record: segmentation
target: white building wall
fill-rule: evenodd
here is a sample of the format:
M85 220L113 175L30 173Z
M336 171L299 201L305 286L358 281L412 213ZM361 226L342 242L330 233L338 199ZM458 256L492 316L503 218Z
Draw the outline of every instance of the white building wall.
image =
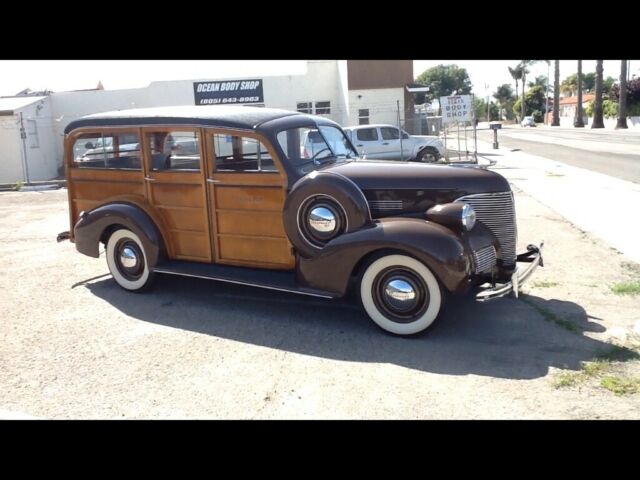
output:
M13 115L2 115L0 118L0 183L11 183L24 180L20 137L18 119Z
M329 101L331 105L331 114L323 115L343 125L348 115L348 111L344 101L345 96L341 91L341 80L337 61L308 61L306 74L302 75L221 78L213 76L199 79L153 82L146 88L115 90L99 90L53 93L51 97L55 126L58 163L62 166L64 128L73 120L88 114L117 110L158 106L195 105L193 86L194 82L212 80L228 80L248 78L262 78L263 82L264 106L295 111L299 102Z
M56 140L53 129L50 101L46 98L14 111L14 115L0 117L0 174L0 183L10 183L20 181L27 182L27 173L25 169L24 154L26 149L28 176L29 181L51 180L58 176L58 162L55 144ZM22 120L27 134L25 149L20 134L20 114L22 114Z
M353 90L349 90L349 104L350 108L348 121L342 126L351 126L358 125L359 119L359 109L369 109L369 123L374 124L383 123L397 125L398 116L398 106L397 101L399 101L400 114L402 122L404 122L404 88L389 88L387 89L375 89Z

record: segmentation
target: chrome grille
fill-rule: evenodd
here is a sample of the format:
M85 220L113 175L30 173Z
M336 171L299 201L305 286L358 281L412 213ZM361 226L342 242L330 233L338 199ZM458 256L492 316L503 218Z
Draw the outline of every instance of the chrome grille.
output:
M481 222L496 236L501 248L501 252L498 257L505 265L513 265L516 261L516 253L517 231L516 220L513 196L512 192L503 192L499 193L491 193L470 195L458 198L456 201L466 203L473 207L477 216L477 220Z
M474 261L475 265L475 273L477 274L483 272L490 271L496 263L496 253L495 249L492 244L488 246L473 252Z
M381 211L382 210L394 210L392 211L402 210L403 206L402 200L372 200L368 202L371 210Z

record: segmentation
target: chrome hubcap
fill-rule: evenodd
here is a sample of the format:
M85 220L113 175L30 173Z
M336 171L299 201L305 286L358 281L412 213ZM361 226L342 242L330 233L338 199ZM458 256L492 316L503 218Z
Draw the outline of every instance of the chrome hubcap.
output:
M309 226L316 231L320 233L330 233L334 231L336 226L336 218L333 212L327 208L323 207L315 207L310 213L308 219Z
M383 289L385 300L391 307L400 311L407 311L415 307L417 298L417 296L414 286L403 278L394 278L387 282Z
M135 268L138 263L138 258L135 251L130 247L127 246L122 249L120 257L120 262L123 267L128 268Z

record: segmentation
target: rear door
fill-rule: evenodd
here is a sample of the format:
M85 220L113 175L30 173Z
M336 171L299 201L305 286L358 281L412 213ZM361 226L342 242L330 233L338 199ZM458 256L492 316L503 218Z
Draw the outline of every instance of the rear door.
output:
M380 132L382 141L381 144L381 150L383 153L383 158L397 160L401 159L400 137L398 129L394 127L380 127ZM403 145L403 153L406 158L406 150L405 152L406 145Z
M174 127L168 128L148 127L143 129L143 136L146 147L146 172L145 179L148 201L160 214L169 232L171 248L170 258L208 263L212 261L212 256L207 208L201 132L199 128Z
M353 129L353 141L360 154L366 154L367 158L376 159L384 158L384 152L382 149L382 143L377 127L369 127L365 128Z

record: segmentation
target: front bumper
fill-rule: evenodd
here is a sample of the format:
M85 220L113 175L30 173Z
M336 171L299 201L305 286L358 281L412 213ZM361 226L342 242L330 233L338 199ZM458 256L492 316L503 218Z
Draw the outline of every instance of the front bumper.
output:
M496 285L479 291L476 295L476 300L482 302L502 297L512 292L516 298L518 298L519 288L531 275L536 270L538 266L543 266L542 251L544 242L540 242L540 246L528 245L526 252L517 256L517 262L530 263L526 268L516 267L516 271L512 274L511 281L504 284Z

